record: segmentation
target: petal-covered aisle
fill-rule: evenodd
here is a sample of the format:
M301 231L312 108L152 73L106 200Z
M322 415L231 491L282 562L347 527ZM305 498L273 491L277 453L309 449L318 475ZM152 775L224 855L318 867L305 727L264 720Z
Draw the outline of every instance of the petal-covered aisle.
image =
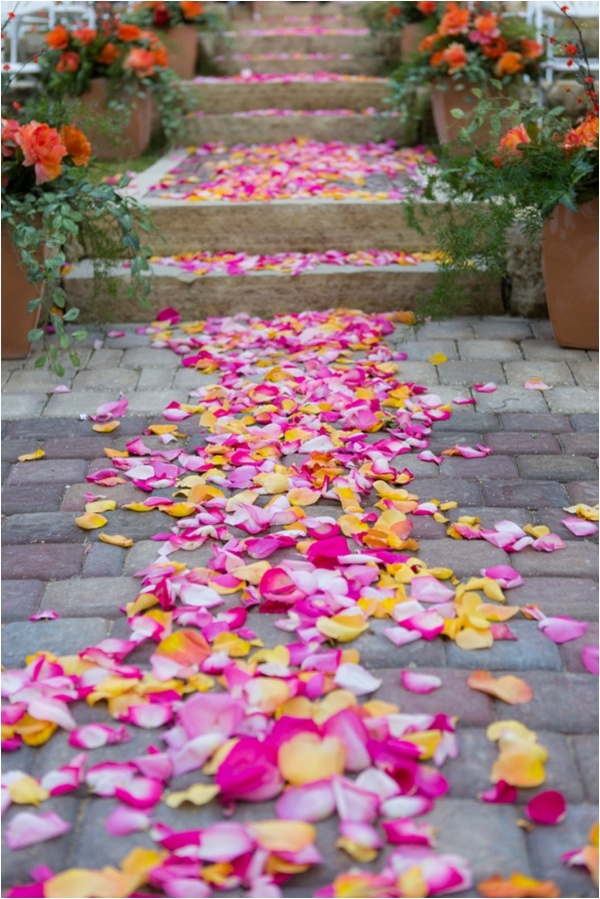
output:
M598 509L594 507L588 384L598 366L586 353L555 348L541 325L520 320L464 318L414 334L399 315L367 315L354 311L306 312L263 320L241 315L185 324L168 308L152 326L110 328L90 341L83 371L52 392L30 362L11 364L4 392L6 479L4 542L5 614L3 738L6 896L239 896L594 895L597 838L593 764L598 660L594 587Z

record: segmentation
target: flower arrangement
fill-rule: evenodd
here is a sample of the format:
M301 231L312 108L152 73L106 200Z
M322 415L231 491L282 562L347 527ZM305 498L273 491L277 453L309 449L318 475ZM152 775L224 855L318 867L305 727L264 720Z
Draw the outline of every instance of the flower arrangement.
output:
M40 55L41 76L50 94L60 96L79 97L89 89L92 79L107 78L111 89L111 107L125 119L126 95L151 93L156 100L165 134L170 141L176 138L180 124L184 104L178 80L169 67L167 49L154 32L145 30L132 23L123 22L115 16L100 20L100 27L96 29L84 26L69 29L60 23L46 35L47 51Z
M443 13L434 32L428 35L420 42L418 54L399 68L393 77L392 102L405 114L413 108L416 92L424 83L431 82L436 88L443 89L451 82L461 85L465 82L479 88L497 80L503 89L522 81L524 75L535 81L540 77L540 60L544 49L534 38L534 33L523 19L493 11L487 4L448 2L443 6Z
M69 249L78 244L93 260L95 277L104 289L112 289L107 270L116 258L125 257L131 260L131 281L129 296L138 296L144 304L150 288L148 252L141 247L139 229L150 230L149 219L134 199L123 196L109 184L94 185L86 173L92 149L84 133L70 123L64 122L56 127L28 116L23 111L18 118L3 118L1 134L1 164L2 228L7 229L28 281L40 287L40 295L29 303L28 313L41 310L43 325L31 331L27 338L33 342L42 340L44 351L35 364L40 367L48 363L59 376L64 373L58 350L70 350L70 362L77 367L79 359L71 343L87 336L84 330L67 331L65 325L76 321L80 312L77 308L67 308L67 299L60 280Z
M136 4L133 9L127 16L127 20L145 28L153 27L158 28L167 28L182 24L191 24L203 27L206 23L207 17L202 3L191 0L176 2L156 0L149 0L149 2L141 2Z
M437 171L430 177L425 193L426 199L435 200L443 196L447 201L447 217L437 213L437 220L429 219L426 207L410 210L421 226L432 229L442 261L437 285L426 303L432 311L460 299L459 276L481 267L503 276L509 249L509 229L518 225L531 240L538 238L547 219L561 206L573 211L599 195L599 107L598 92L578 25L568 14L567 7L562 7L563 13L579 36L564 43L559 47L572 62L571 68L579 87L579 116L575 121L566 115L563 107L543 108L536 103L513 102L510 106L502 105L502 98L487 99L475 89L480 98L473 120L463 128L461 138L470 147L467 155L445 154ZM490 121L492 136L487 145L478 146L470 141L481 117ZM465 117L461 110L452 110L457 119Z

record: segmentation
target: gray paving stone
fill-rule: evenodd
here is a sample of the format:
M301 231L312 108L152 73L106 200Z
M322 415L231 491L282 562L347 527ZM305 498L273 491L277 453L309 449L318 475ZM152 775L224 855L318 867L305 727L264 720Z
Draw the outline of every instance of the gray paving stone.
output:
M86 532L78 527L70 513L52 512L34 513L13 515L4 522L2 529L2 536L4 545L19 544L51 543L84 543L86 536Z
M517 385L524 388L525 382L532 378L540 378L553 389L558 385L573 386L575 382L570 368L565 361L558 361L526 360L528 361L505 362L504 369L508 383Z
M426 386L430 388L439 383L438 369L432 366L429 362L407 361L400 363L399 376L402 381Z
M547 616L564 615L580 620L598 620L598 589L593 579L574 577L543 577L527 577L523 585L506 592L507 603L511 605L523 605L536 604Z
M410 492L415 494L424 502L436 497L440 502L455 501L462 505L469 506L483 504L482 492L479 481L458 479L448 482L442 479L417 478L408 485Z
M498 718L502 720L513 719L521 721L533 730L543 729L565 734L598 734L598 680L588 674L580 674L529 670L524 678L533 690L533 699L527 704L510 706L498 702L496 712ZM568 697L576 697L576 701L559 701Z
M443 566L451 568L457 577L467 578L473 575L478 576L480 569L501 564L509 564L510 560L508 554L485 541L471 541L450 539L446 541L421 541L420 548L417 554L429 567Z
M417 665L418 667L441 668L445 667L445 650L443 641L417 641L399 648L383 635L384 628L393 627L395 623L390 619L370 619L370 630L351 643L360 653L361 663L370 669L379 671L377 676L382 676L378 669L393 669L397 671L402 667L411 667ZM253 615L249 626L253 627L257 617ZM281 630L276 633L281 634Z
M85 620L78 618L64 619L30 622L12 622L3 627L3 662L6 667L21 667L26 657L42 650L46 650L57 655L74 654L101 641L108 633L109 627L108 622L99 618L89 618Z
M482 458L469 459L457 456L445 458L440 468L441 477L452 478L475 478L479 480L507 479L518 476L518 471L515 462L506 456L498 455L493 455Z
M441 382L471 387L476 383L486 383L492 381L496 383L506 383L506 379L500 363L492 361L450 361L438 367ZM478 395L475 391L474 395L477 399Z
M592 413L575 413L570 416L572 424L576 431L591 432L598 433L599 424L598 420L598 416Z
M583 868L566 866L561 860L562 855L566 852L582 848L587 843L590 829L598 817L597 806L576 805L568 808L567 816L563 822L555 827L539 827L527 836L527 844L533 875L540 879L554 881L560 887L562 897L597 897L598 891Z
M1 589L2 595L2 619L4 623L24 620L37 611L39 607L40 600L44 592L44 583L40 580L3 580Z
M110 368L106 367L101 370L81 371L76 374L73 380L73 390L80 391L97 390L101 388L107 390L121 390L127 393L137 389L139 377L138 372L132 369L120 368Z
M533 335L530 321L522 319L514 319L507 317L486 316L471 322L474 331L477 338L500 339L507 339L517 341L531 339Z
M112 535L119 534L131 538L135 541L149 539L155 534L168 532L173 525L173 519L165 513L158 511L143 513L138 513L128 510L118 510L108 511L104 516L108 522L103 528L88 532L88 542L93 543L99 541L101 532Z
M598 646L599 640L598 621L589 621L587 629L584 635L581 639L568 642L559 646L565 669L570 672L584 675L597 681L587 670L583 663L582 653L583 647Z
M451 339L441 338L439 339L427 339L409 340L398 345L397 349L408 354L408 361L426 361L432 356L440 352L448 358L455 360L459 358L455 340ZM442 369L443 365L437 368Z
M10 439L30 439L36 441L41 441L53 438L60 438L64 439L76 436L79 422L69 418L60 419L47 419L35 418L7 423L6 437Z
M140 541L129 550L124 564L123 571L124 576L132 575L137 571L147 567L158 560L158 551L162 544L155 541ZM167 564L171 560L182 562L189 568L196 567L206 567L213 557L212 550L213 541L209 541L200 548L192 551L180 551L172 554L165 560Z
M97 389L93 391L86 391L81 393L59 394L51 396L43 413L43 417L69 417L78 418L82 415L93 415L101 404L116 401L119 395L113 387L106 390Z
M569 501L568 505L583 503L590 505L597 505L599 493L598 491L598 480L588 481L581 481L577 480L571 482L566 485Z
M552 340L541 339L532 341L524 341L522 345L523 354L527 360L554 360L571 362L572 361L587 361L587 357L584 350L568 349L559 346Z
M163 367L158 368L143 368L139 374L138 390L165 390L173 388L174 376L172 371ZM127 371L127 369L122 370Z
M599 782L598 775L599 770L598 761L598 735L577 735L570 738L576 762L586 795L587 800L592 803L598 803Z
M505 520L509 520L514 522L522 527L527 524L532 523L534 517L531 512L521 509L500 507L496 508L483 506L477 507L460 506L455 509L451 510L447 513L448 517L454 522L461 516L468 516L477 517L484 528L492 528L498 523Z
M439 466L435 463L424 461L412 456L403 455L394 457L391 464L399 470L407 468L415 478L434 480L438 479L440 475ZM436 489L433 483L430 489Z
M593 433L578 432L574 433L567 433L559 435L559 440L563 450L566 454L587 455L594 457L598 457L599 448L598 433Z
M538 391L527 390L514 384L499 384L495 392L491 393L476 393L477 405L481 410L501 413L516 412L543 413L547 411L548 407L544 396Z
M539 340L553 340L554 336L553 330L549 319L545 318L546 319L532 320L530 323L531 329L535 337Z
M16 370L11 372L6 385L5 390L9 393L19 394L22 393L29 393L42 395L46 394L58 385L65 384L70 387L72 382L73 374L72 370L61 378L49 371L44 369L37 369L33 370Z
M83 567L83 578L106 577L119 577L122 571L126 550L120 547L99 542L86 548L86 554Z
M587 413L598 410L598 393L597 389L578 387L558 387L553 390L547 392L547 398L548 405L551 411L569 414L578 413Z
M553 414L547 411L540 413L518 412L501 413L500 418L500 422L503 430L508 432L517 431L524 431L532 433L560 433L572 430L571 424L567 415Z
M510 481L484 482L482 486L484 499L489 504L495 506L514 506L519 505L532 510L549 506L563 506L568 504L569 498L566 488L561 484L550 481L535 481L531 480L526 482L515 480Z
M573 455L538 455L534 457L526 455L517 456L517 462L521 476L525 478L537 480L546 479L563 482L572 481L576 479L585 480L594 478L597 471L594 461L585 456Z
M518 553L513 554L511 564L525 577L569 577L573 576L594 578L598 572L598 557L597 548L591 544L568 542L564 548L550 553L541 552L528 548Z
M129 411L134 414L157 415L162 420L162 412L174 399L185 403L186 397L178 393L174 393L170 390L148 390L136 392L132 394L129 400Z
M492 671L511 671L515 672L536 670L551 671L561 671L562 663L558 647L538 630L537 623L533 621L512 620L507 624L517 640L496 641L490 650L469 651L463 650L450 640L446 645L447 665L452 668L466 668L472 670L486 669Z
M8 545L3 548L2 559L2 577L9 579L62 579L72 577L81 573L84 554L84 546L77 544L36 544L35 546L21 545Z
M117 508L127 503L138 502L147 496L134 485L129 483L108 487L87 482L74 484L66 488L60 509L65 512L75 512L80 513L84 511L87 501L84 494L88 494L113 500L117 503ZM110 467L108 458L105 467ZM140 513L150 515L155 513ZM95 470L102 466L98 465Z
M139 584L135 579L126 577L88 577L83 580L76 580L48 583L41 604L44 608L54 609L63 618L87 618L92 617L115 618L122 614L118 608L135 599L139 591Z
M578 362L572 361L569 366L573 374L576 383L584 387L598 387L598 365L597 361L591 362Z
M121 367L126 368L136 368L140 369L161 367L175 369L181 365L181 361L175 354L168 352L164 352L148 347L146 338L145 345L139 347L125 349L121 363Z
M476 883L498 872L511 872L515 869L527 875L530 871L523 831L515 824L520 812L512 806L487 805L476 801L443 798L436 803L435 810L424 819L435 826L438 833L438 851L457 854L467 859L471 866Z
M578 543L585 542L598 544L598 534L584 538L578 537L571 533L562 522L565 518L569 517L569 513L567 513L563 510L551 509L541 509L536 514L536 518L540 523L548 526L552 532L557 533L563 540Z
M41 415L47 403L47 397L36 394L32 395L24 393L16 394L11 394L7 392L3 392L2 401L2 418L8 421L20 419L30 419Z
M495 340L478 339L474 341L459 340L458 345L460 358L463 360L475 360L496 361L503 363L509 360L520 360L522 357L519 346L510 340L503 340L499 339Z
M492 767L498 756L497 744L493 743L487 738L484 727L473 728L469 727L461 728L459 723L457 735L459 753L457 759L450 759L444 764L442 772L452 785L448 796L453 799L477 799L479 794L490 788L490 775ZM549 753L549 759L545 766L547 774L543 789L556 789L562 791L568 802L585 802L585 795L582 779L567 737L547 731L537 731L538 741ZM534 789L520 789L519 794L519 802L526 802L538 791ZM578 737L575 739L592 739L587 737ZM502 704L497 701L492 705Z
M118 367L121 361L123 354L123 350L119 349L111 349L105 347L93 351L86 365L86 369L99 369L106 370Z
M418 329L416 333L416 339L420 341L427 341L439 339L468 339L473 337L475 332L475 323L477 320L470 317L459 317L452 319L447 319L443 321L434 321L428 322Z
M30 486L24 485L15 487L5 486L2 491L2 511L4 515L25 514L31 512L52 512L60 509L65 489L65 485L45 485L43 493L36 493Z
M85 461L76 459L70 460L51 460L41 459L33 462L21 462L16 464L12 471L8 482L11 486L24 485L35 487L45 483L66 484L82 481L86 476L88 467Z
M495 454L507 454L511 455L524 454L536 455L541 454L561 454L561 444L553 434L520 431L510 432L504 432L488 433L483 436L482 441L484 445L490 446ZM564 434L565 438L576 435Z

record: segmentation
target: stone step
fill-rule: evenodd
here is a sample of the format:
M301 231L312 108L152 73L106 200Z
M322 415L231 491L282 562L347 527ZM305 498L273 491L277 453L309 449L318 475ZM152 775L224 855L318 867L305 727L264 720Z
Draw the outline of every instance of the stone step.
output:
M339 306L361 309L366 312L384 312L418 308L418 296L431 289L436 276L435 263L421 263L415 266L387 266L376 268L325 265L300 275L289 275L276 272L256 272L241 276L210 274L199 277L184 275L171 267L156 265L149 309L145 310L125 297L130 274L123 268L113 270L118 284L115 296L102 296L102 301L95 295L91 264L86 260L73 268L64 280L69 303L80 308L80 322L123 322L152 321L163 306L175 306L185 320L203 319L208 316L233 315L242 312L267 318L277 313L287 313L307 309L323 310ZM503 312L500 282L483 273L465 290L466 302L460 313L499 314Z
M410 146L416 142L416 123L403 124L398 116L367 115L345 110L343 115L322 109L323 115L306 115L297 110L280 110L280 115L248 115L216 114L188 116L185 121L185 141L189 144L197 144L222 142L231 145L239 143L275 143L301 136L320 141L335 139L350 143L363 143L392 139L400 146Z
M327 54L289 54L285 56L279 55L275 58L269 57L269 54L249 55L235 54L231 56L217 56L212 59L222 75L232 75L248 70L259 73L294 73L301 72L316 73L322 71L351 75L378 75L382 70L385 60L382 55L372 54L359 56Z
M404 203L394 200L275 200L268 202L190 201L143 199L160 234L145 235L144 241L154 254L167 256L197 251L201 234L203 249L267 254L290 251L309 252L331 247L346 252L356 251L364 247L366 235L369 244L380 249L393 250L400 246L406 252L427 252L433 249L432 240L406 224Z
M206 113L224 114L233 112L272 108L301 109L307 110L344 108L359 111L368 107L373 107L379 110L386 108L385 99L389 93L389 80L373 78L363 80L358 77L345 80L286 80L284 74L282 78L259 82L248 80L230 80L215 78L200 79L186 84L190 95L195 105Z
M231 53L258 55L275 51L279 53L301 53L305 54L316 53L342 55L346 54L366 56L377 50L377 42L370 37L368 29L361 28L347 29L350 33L343 33L343 31L325 30L321 34L317 31L304 34L282 34L278 28L272 30L258 28L245 31L226 32L221 43L231 48Z
M290 17L306 20L341 16L363 22L360 12L363 3L357 2L339 2L339 0L329 0L323 3L315 2L311 0L295 0L295 2L278 2L278 0L269 0L258 4L256 9L262 19L267 18L280 20ZM204 4L206 12L214 12L222 16L231 18L232 7L226 2L208 2ZM239 12L240 18L244 18L244 7L233 10L236 16ZM250 18L249 12L246 17Z

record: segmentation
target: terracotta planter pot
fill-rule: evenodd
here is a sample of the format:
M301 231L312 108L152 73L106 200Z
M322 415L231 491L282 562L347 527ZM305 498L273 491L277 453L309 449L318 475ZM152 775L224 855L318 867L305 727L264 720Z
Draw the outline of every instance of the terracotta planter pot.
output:
M431 98L433 117L439 142L443 144L455 144L460 147L459 135L462 128L469 124L479 100L472 93L472 85L468 82L455 82L449 79L445 83L445 90L437 89L435 82L432 86ZM472 140L478 145L485 145L490 140L490 129L483 124L472 136ZM460 108L466 116L461 119L456 119L451 114L451 109ZM498 91L489 87L485 92L492 99L500 97ZM465 86L462 90L458 88L461 83ZM505 130L510 126L507 122Z
M565 347L597 350L599 322L598 303L599 229L598 224L599 202L597 198L580 206L575 213L561 205L557 206L544 224L542 250L543 272L548 310L556 342Z
M413 57L419 53L419 45L429 32L427 26L421 22L414 22L406 25L402 30L400 37L400 48L401 60L403 63L410 62Z
M130 119L118 134L103 134L101 128L96 129L87 121L78 123L84 128L86 135L91 142L93 154L103 162L126 157L134 158L142 154L149 146L151 134L152 112L152 97L147 94L141 98L134 94L130 99ZM110 96L108 78L96 78L91 81L89 89L80 98L86 112L92 117L103 117L109 122L114 120L114 114L107 106ZM123 98L123 91L116 95Z
M198 54L198 28L192 24L182 24L165 29L156 32L165 45L168 53L168 63L181 80L191 80L195 77Z
M1 318L1 355L3 359L22 359L27 357L31 345L27 337L30 330L36 327L40 316L40 308L31 313L27 313L27 303L41 295L41 284L33 284L28 281L26 273L20 264L20 253L13 245L10 228L4 223L1 228L1 283L2 295ZM41 248L38 255L41 263L42 252Z

